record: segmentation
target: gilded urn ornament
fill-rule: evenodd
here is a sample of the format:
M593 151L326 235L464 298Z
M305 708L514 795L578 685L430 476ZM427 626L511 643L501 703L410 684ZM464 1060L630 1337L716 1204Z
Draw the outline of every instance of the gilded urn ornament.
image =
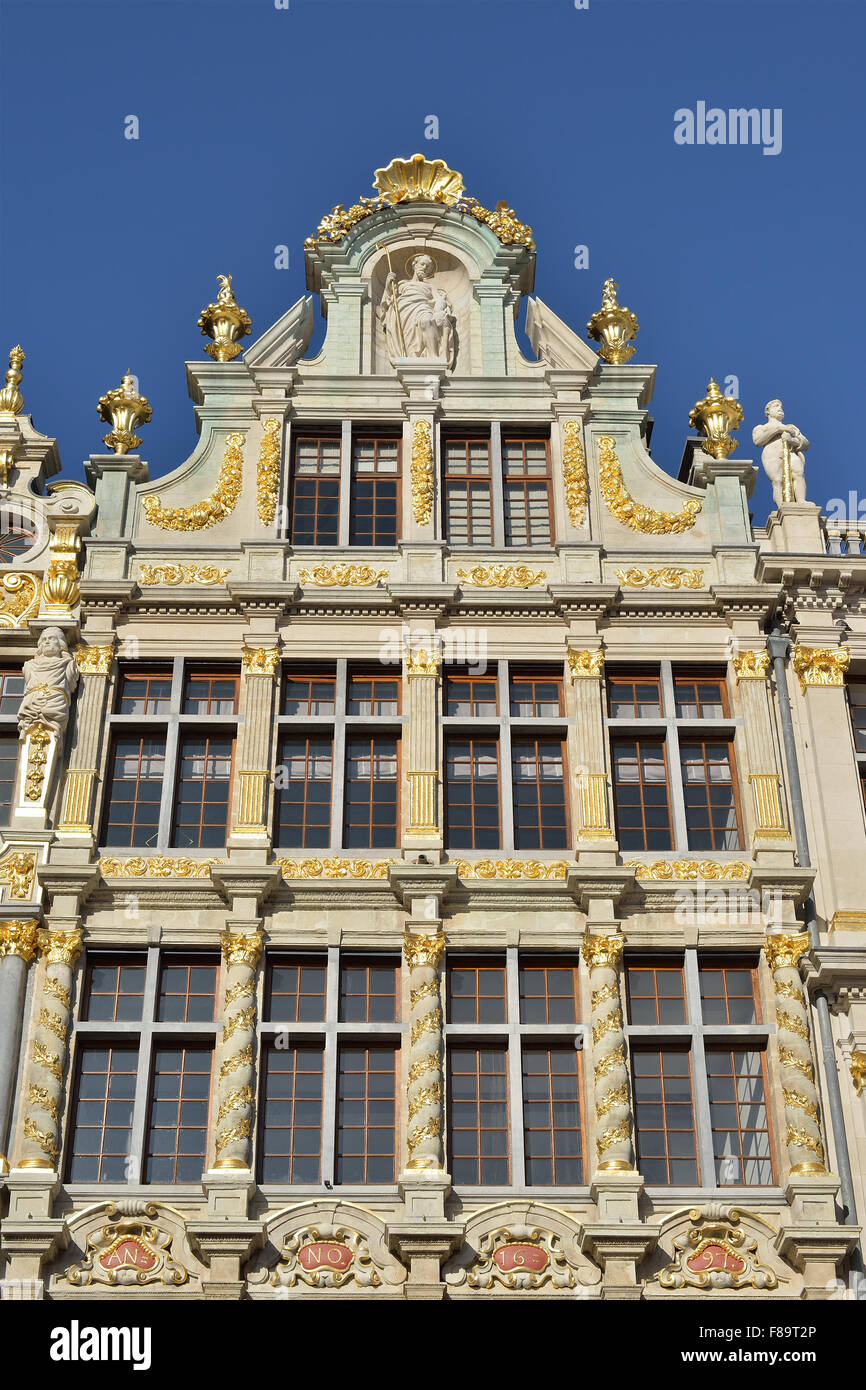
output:
M232 286L233 275L217 275L220 287L216 303L210 303L202 312L197 322L204 336L211 337L214 341L203 348L216 362L228 362L234 360L242 351L236 340L251 332L251 319L244 309L237 305Z
M738 428L743 419L743 409L736 399L725 396L714 379L709 380L706 397L695 404L688 417L692 428L697 428L704 437L703 450L716 459L724 459L736 449L737 441L732 438L730 432Z
M10 366L6 373L6 384L0 392L0 415L14 416L20 413L24 405L24 400L18 387L22 377L22 366L26 356L20 345L16 345L9 353Z
M152 415L152 408L146 398L136 390L136 377L129 371L122 378L120 387L112 390L100 397L97 407L100 418L112 426L111 432L103 437L104 443L117 454L125 454L142 444L141 438L135 434L136 427L149 421Z
M630 342L635 336L639 328L638 319L630 309L619 304L617 296L618 284L613 278L608 278L604 283L601 308L594 313L586 326L589 337L599 342L598 355L611 364L620 364L628 362L634 354L635 348Z

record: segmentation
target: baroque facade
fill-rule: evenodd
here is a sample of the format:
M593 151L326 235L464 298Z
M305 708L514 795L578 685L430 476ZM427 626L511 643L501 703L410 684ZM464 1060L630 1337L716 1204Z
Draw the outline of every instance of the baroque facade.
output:
M742 411L710 382L676 479L650 456L652 368L633 360L638 323L609 280L585 341L533 294L532 231L505 205L484 209L445 164L418 156L376 172L376 195L326 216L305 245L309 294L255 340L228 275L199 320L209 357L186 365L200 439L191 457L153 482L136 450L151 409L131 374L99 401L109 449L85 463L88 485L57 482L58 448L24 413L20 348L1 394L0 737L5 824L0 833L0 1243L4 1298L827 1299L850 1289L866 1192L866 888L866 557L860 528L833 528L804 494L804 439L772 401L756 433L778 502L764 528L749 517L757 466L731 455ZM321 349L310 356L315 293L328 324ZM531 358L519 347L514 325L525 299Z

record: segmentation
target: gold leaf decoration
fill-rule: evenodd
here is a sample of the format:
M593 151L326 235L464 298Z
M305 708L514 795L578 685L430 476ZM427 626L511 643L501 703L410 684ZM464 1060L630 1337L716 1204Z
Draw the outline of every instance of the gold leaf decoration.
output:
M526 565L476 565L469 569L458 569L456 576L459 582L479 587L513 587L526 588L543 583L547 577L546 571L541 570L534 572Z
M679 513L666 513L638 503L630 495L624 482L613 436L601 435L598 440L600 452L600 484L602 495L611 514L623 524L643 534L679 534L693 527L702 508L702 502L688 498Z
M298 861L285 858L275 859L286 879L350 878L355 879L387 879L389 866L399 861L392 859L373 861L361 859L349 859L333 857L324 859L308 858Z
M666 567L643 569L634 567L614 572L622 587L638 589L659 588L670 590L683 589L698 590L704 588L704 568L693 569L670 566Z
M388 580L388 571L384 569L375 569L371 566L363 564L342 563L330 564L321 563L311 568L304 568L299 571L298 582L302 585L315 585L321 587L368 587Z
M139 584L143 586L163 585L168 586L192 585L211 586L223 584L230 573L230 568L222 568L212 564L165 564L154 566L142 564L138 577Z
M416 522L420 525L427 524L431 520L434 489L433 455L430 422L424 419L419 419L414 422L411 461L411 472L413 511Z
M216 487L212 493L199 502L187 507L164 507L158 494L145 497L143 505L147 520L153 525L165 530L194 531L210 527L227 518L234 510L242 490L244 433L233 432L226 435L226 447Z
M264 420L264 431L261 442L257 470L257 510L259 518L263 524L270 525L275 519L279 485L281 448L280 441L281 421L275 417Z
M137 857L124 860L114 857L102 857L99 862L100 873L105 877L159 877L208 878L211 864L223 863L223 859L217 858L195 859L183 857L173 858L162 856L156 856L148 858Z
M581 423L575 419L566 419L562 425L564 439L562 456L563 470L566 498L570 519L575 526L585 525L588 494L588 480L585 454L581 438Z
M706 860L687 860L646 862L633 860L625 862L624 867L635 867L637 880L677 881L712 880L725 880L748 881L752 866L744 861L721 862Z
M9 628L26 627L30 616L34 615L38 610L40 598L40 582L38 577L26 572L7 571L0 574L0 627Z
M565 879L569 865L566 861L543 862L534 860L518 861L511 858L502 860L454 861L460 878L497 879L515 880Z

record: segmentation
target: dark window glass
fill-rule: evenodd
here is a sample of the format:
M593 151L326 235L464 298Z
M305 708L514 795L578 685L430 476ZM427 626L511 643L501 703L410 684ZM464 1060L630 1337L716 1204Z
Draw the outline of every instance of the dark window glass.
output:
M515 845L517 849L564 849L568 842L564 774L564 742L559 739L515 739L512 743L512 777Z
M497 700L497 680L495 675L480 677L457 675L449 675L446 682L445 711L446 716L471 717L496 716L498 707Z
M512 716L537 718L561 716L564 712L561 679L551 676L513 675L511 679L510 698L510 712Z
M285 1048L267 1046L263 1060L261 1135L259 1162L260 1178L263 1183L320 1183L321 1173L323 1082L323 1049L319 1046L302 1045Z
M15 798L15 787L18 763L19 741L16 735L0 735L0 823L7 825L10 819Z
M16 524L8 521L0 526L0 564L11 564L33 546L36 539L36 532L32 530L25 524Z
M277 1022L319 1022L324 1020L326 1003L326 957L276 957L269 963L268 986L268 1019Z
M169 954L163 958L160 976L160 990L158 1012L158 1020L162 1022L211 1022L214 1017L215 996L218 966L216 961L205 956L186 958L176 957Z
M7 669L0 671L0 715L6 716L17 714L21 699L24 692L24 677L20 670L11 670Z
M583 1180L580 1097L578 1066L579 1053L572 1047L547 1048L532 1046L523 1048L523 1104L525 1172L527 1185L579 1185Z
M769 1126L765 1098L764 1054L756 1050L725 1050L713 1048L707 1050L706 1058L717 1185L770 1185L773 1179Z
M397 740L392 737L363 737L349 737L346 742L345 814L344 844L350 848L390 848L398 843L398 757Z
M187 677L184 690L183 712L187 714L204 715L230 716L237 713L240 676L228 674L204 674L190 673Z
M283 688L282 714L287 715L311 715L330 716L335 713L335 677L330 674L298 674L292 673L286 675Z
M680 745L680 760L690 849L731 850L742 848L742 840L732 744L727 742L681 740Z
M383 716L399 714L399 679L364 675L352 675L349 680L347 713L351 715Z
M866 680L851 680L848 684L848 696L855 742L857 752L866 753Z
M493 539L489 441L485 439L448 440L444 444L444 488L446 538L451 546L492 545Z
M519 970L520 1016L522 1023L537 1024L573 1024L577 1018L577 971L575 965L568 964L566 959L548 963L521 959Z
M234 742L230 735L211 735L186 734L179 741L179 773L176 794L172 843L174 847L223 847L227 838Z
M159 825L160 806L165 770L165 737L160 736L115 735L107 780L104 842L107 847L148 847L156 844Z
M698 676L676 676L675 683L676 716L680 718L699 719L724 718L728 715L726 686L724 680L717 678L706 678Z
M396 439L357 438L353 444L353 469L350 543L354 545L375 546L393 546L397 544L399 503L399 466L400 444Z
M609 713L611 718L660 718L662 713L661 687L659 678L652 676L626 676L610 675L607 682L608 690Z
M94 1183L126 1183L130 1178L129 1156L138 1061L138 1045L124 1044L115 1046L83 1044L79 1047L68 1148L68 1181Z
M279 764L274 779L275 795L276 843L278 847L326 848L330 842L332 783L332 740L329 733L322 736L285 738L281 743Z
M338 1059L337 1182L342 1184L393 1183L395 1174L396 1136L396 1051L388 1047L349 1047L340 1048Z
M172 675L170 669L155 671L124 671L121 675L118 703L118 713L127 715L150 716L169 713L171 700Z
M491 739L450 739L446 745L446 770L445 803L447 844L451 848L500 848L500 796L497 740Z
M181 1046L169 1044L154 1049L152 1092L147 1139L146 1182L189 1183L198 1182L203 1172L207 1138L208 1107L211 1073L212 1050L205 1046Z
M656 739L614 740L612 746L614 769L614 793L618 838L622 850L668 850L673 848L664 742Z
M757 1022L753 967L745 964L726 964L713 962L700 965L700 978L703 1022L708 1026L732 1024L748 1024Z
M85 1021L125 1022L136 1021L142 1019L145 979L145 957L131 955L119 958L93 956L88 959L87 965L82 1016Z
M458 957L447 966L449 1022L456 1024L489 1023L503 1022L506 1018L505 965L494 957L478 963Z
M398 972L396 966L384 959L358 960L349 957L341 959L340 984L340 1020L346 1022L394 1022L397 1017L397 988Z
M505 544L516 546L549 545L552 539L549 454L547 441L542 439L502 439L502 455L504 480Z
M630 1023L637 1025L672 1024L686 1023L683 972L681 965L662 966L629 964L626 971Z
M301 437L296 440L292 498L291 539L295 545L337 545L339 537L340 455L341 448L340 439L335 437L323 438Z
M504 1047L456 1045L448 1049L449 1095L449 1149L450 1171L455 1185L506 1185L509 1181L509 1149L507 1071L507 1053Z
M695 1186L698 1182L698 1171L689 1056L688 1052L679 1049L651 1050L632 1048L636 1143L639 1169L647 1185Z

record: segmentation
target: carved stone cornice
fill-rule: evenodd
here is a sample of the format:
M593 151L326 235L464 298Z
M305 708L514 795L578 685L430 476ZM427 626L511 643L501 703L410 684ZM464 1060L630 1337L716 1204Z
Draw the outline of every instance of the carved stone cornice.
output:
M283 878L279 864L255 866L239 864L213 863L210 867L211 880L225 901L235 911L235 902L239 899L254 903L257 910L280 886Z
M90 615L110 616L116 618L122 615L141 592L135 579L116 579L104 580L91 578L80 580L80 611L83 618Z
M559 616L566 620L591 617L599 620L605 617L615 606L620 587L616 584L599 583L579 584L564 584L550 583L547 588L554 608Z
M720 584L710 584L710 589L717 611L726 618L743 617L755 619L763 623L771 619L782 606L784 599L784 592L776 586L755 584L728 585Z
M634 889L636 870L632 867L619 866L605 867L594 867L578 865L569 866L566 878L567 888L578 907L588 913L594 903L601 900L609 901L616 907L623 897Z
M459 589L456 584L425 581L421 583L388 583L387 590L393 602L403 616L435 618L443 616L457 601Z
M440 908L457 885L458 875L456 866L452 864L433 866L398 863L389 866L388 880L396 897L410 912L414 901L435 898Z
M66 913L71 909L72 916L85 903L100 883L100 871L98 863L72 864L49 863L37 865L37 878L41 887L47 892L54 912L60 905Z
M299 585L289 581L245 581L228 578L226 588L232 602L244 616L257 616L265 614L280 616L286 612L299 600L301 592Z

